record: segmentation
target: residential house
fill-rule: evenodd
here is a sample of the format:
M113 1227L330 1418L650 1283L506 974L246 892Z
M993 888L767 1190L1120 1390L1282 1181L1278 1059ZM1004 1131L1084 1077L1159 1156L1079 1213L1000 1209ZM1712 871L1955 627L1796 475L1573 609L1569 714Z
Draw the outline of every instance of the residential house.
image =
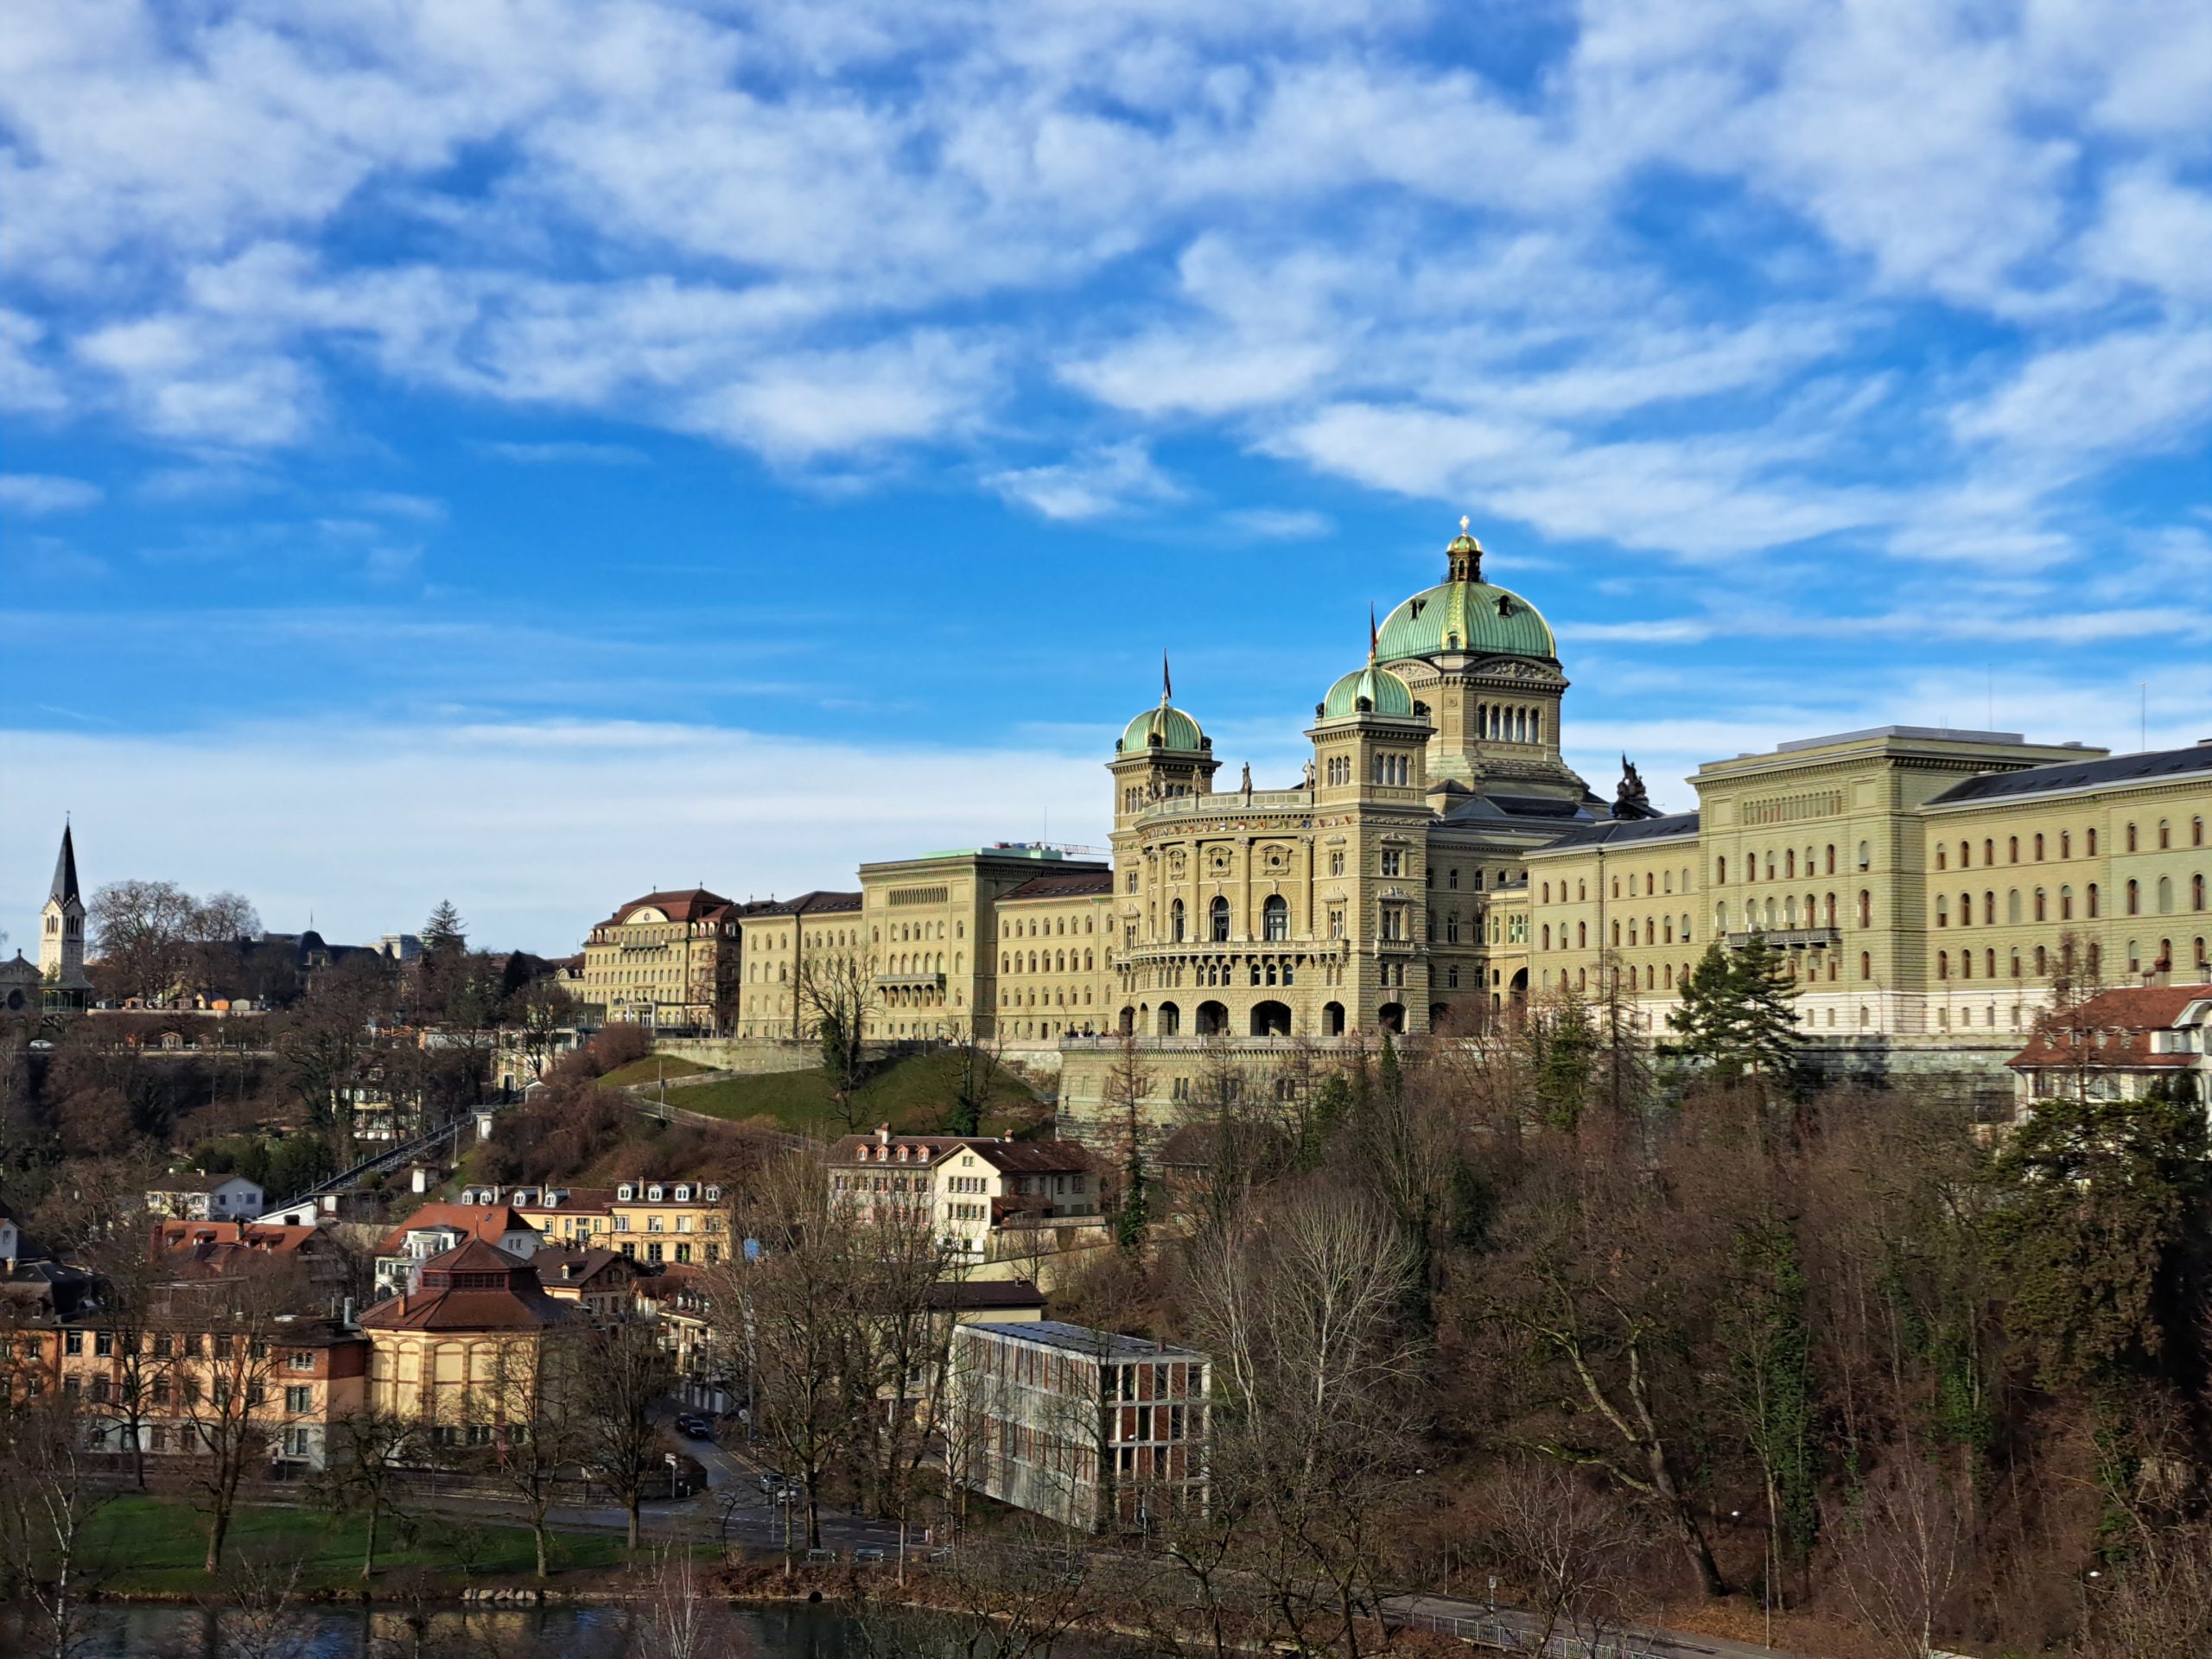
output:
M374 1281L379 1298L412 1287L412 1278L423 1263L448 1252L470 1239L480 1239L525 1260L542 1246L544 1238L526 1217L507 1205L435 1202L423 1205L391 1229L377 1243Z
M2046 1015L2026 1045L2007 1062L2015 1077L2017 1107L2024 1114L2043 1100L2071 1098L2082 1090L2092 1099L2135 1099L2158 1085L2185 1100L2212 1101L2212 984L2131 986L2104 991L2069 1011Z
M243 1330L219 1301L192 1295L170 1302L149 1320L124 1328L97 1306L59 1324L59 1387L81 1403L92 1449L130 1452L134 1433L150 1457L199 1454L236 1419L230 1402L242 1388L255 1427L265 1431L267 1472L273 1478L321 1469L327 1465L330 1426L364 1404L367 1344L355 1330L336 1320L281 1313Z
M575 1247L546 1244L529 1258L546 1294L557 1300L575 1304L591 1317L610 1319L629 1314L636 1306L635 1286L645 1270L632 1257L604 1246Z
M334 1297L341 1293L347 1276L347 1263L341 1246L327 1230L313 1225L167 1219L156 1223L150 1234L149 1250L156 1260L166 1264L178 1282L213 1279L247 1270L262 1262L296 1263L307 1284L318 1294Z
M645 1264L710 1265L723 1260L728 1237L728 1216L722 1185L690 1177L671 1179L626 1179L610 1189L480 1185L463 1189L462 1199L485 1203L508 1202L550 1239L569 1245L597 1244L610 1247Z
M162 1177L144 1192L145 1208L153 1214L192 1220L251 1221L259 1218L267 1203L263 1185L239 1175L174 1172Z
M946 1250L965 1263L1039 1255L1105 1236L1100 1182L1090 1154L1072 1141L1014 1141L1005 1138L893 1135L886 1125L871 1135L848 1135L833 1144L827 1161L832 1202L878 1221L902 1213L928 1216Z
M954 1483L1085 1531L1147 1525L1154 1516L1205 1499L1211 1362L1203 1353L1061 1322L963 1322L953 1329L947 1440L948 1477Z

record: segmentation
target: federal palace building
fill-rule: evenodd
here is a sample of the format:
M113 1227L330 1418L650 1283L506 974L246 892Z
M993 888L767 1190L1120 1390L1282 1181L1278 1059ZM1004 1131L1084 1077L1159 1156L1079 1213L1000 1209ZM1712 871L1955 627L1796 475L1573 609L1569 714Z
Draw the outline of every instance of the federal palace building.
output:
M1329 685L1315 706L1304 777L1291 788L1254 788L1249 769L1226 779L1199 720L1163 695L1127 724L1107 761L1114 803L1109 858L1014 843L863 865L857 890L746 905L699 889L636 899L593 930L579 992L613 1019L649 1019L765 1039L806 1035L805 976L835 962L867 976L874 1039L987 1037L1010 1049L1073 1054L1128 1031L1172 1052L1202 1038L1373 1041L1379 1032L1468 1033L1528 998L1598 991L1602 973L1618 974L1646 1027L1662 1031L1679 982L1710 942L1782 951L1802 990L1797 1006L1815 1047L1884 1057L2017 1048L2069 933L2113 983L2204 979L2212 930L2212 745L2126 755L2007 734L1892 726L1804 739L1700 766L1695 812L1656 816L1631 767L1611 802L1595 795L1560 754L1565 676L1553 632L1531 601L1484 579L1482 546L1462 528L1438 584L1404 600L1373 632L1369 659Z

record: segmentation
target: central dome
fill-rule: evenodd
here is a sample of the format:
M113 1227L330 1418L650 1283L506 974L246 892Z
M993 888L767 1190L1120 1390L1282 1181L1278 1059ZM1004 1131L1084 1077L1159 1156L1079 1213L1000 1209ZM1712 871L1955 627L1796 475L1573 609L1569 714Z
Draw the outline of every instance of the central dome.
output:
M1510 655L1556 661L1556 640L1536 607L1515 593L1480 580L1481 547L1464 531L1449 546L1450 570L1447 581L1402 601L1382 624L1377 639L1377 660L1387 662L1454 652Z

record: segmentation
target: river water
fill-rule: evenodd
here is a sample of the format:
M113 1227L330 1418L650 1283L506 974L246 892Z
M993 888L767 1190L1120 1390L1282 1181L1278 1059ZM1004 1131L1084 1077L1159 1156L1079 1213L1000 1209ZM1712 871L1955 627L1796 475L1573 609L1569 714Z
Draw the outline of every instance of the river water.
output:
M632 1611L625 1607L586 1605L522 1609L433 1608L415 1612L315 1608L264 1618L171 1605L95 1608L73 1654L75 1659L610 1659L649 1650L633 1639ZM698 1659L953 1659L967 1651L943 1626L915 1617L862 1630L843 1611L826 1605L733 1611L726 1642L716 1640ZM49 1637L16 1610L0 1607L0 1654L31 1656L46 1650ZM1129 1649L1071 1639L1057 1645L1054 1659L1128 1659Z

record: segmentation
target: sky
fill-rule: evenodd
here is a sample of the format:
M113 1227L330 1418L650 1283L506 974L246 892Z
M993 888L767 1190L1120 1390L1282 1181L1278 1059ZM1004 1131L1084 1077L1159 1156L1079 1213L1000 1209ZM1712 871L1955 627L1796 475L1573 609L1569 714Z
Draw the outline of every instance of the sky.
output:
M1262 786L1294 779L1313 702L1364 653L1367 614L1436 581L1462 512L1488 550L1484 573L1535 602L1560 639L1568 758L1606 795L1627 753L1665 807L1691 807L1696 765L1783 740L1887 722L1987 727L2132 749L2212 737L2212 14L2199 0L1486 4L1312 0L730 0L692 5L633 0L16 0L0 56L0 929L29 949L65 811L88 887L129 876L247 893L268 925L350 939L411 928L449 897L480 944L564 952L626 898L697 881L738 898L852 886L858 861L1007 838L1102 844L1111 804L1103 760L1172 654L1177 699Z

